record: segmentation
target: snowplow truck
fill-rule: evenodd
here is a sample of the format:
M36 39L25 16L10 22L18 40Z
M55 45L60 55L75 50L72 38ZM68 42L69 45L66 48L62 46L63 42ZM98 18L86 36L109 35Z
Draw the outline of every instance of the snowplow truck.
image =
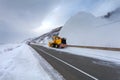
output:
M65 48L66 46L66 39L64 38L62 38L58 36L53 36L52 39L53 40L48 43L49 47L58 48Z

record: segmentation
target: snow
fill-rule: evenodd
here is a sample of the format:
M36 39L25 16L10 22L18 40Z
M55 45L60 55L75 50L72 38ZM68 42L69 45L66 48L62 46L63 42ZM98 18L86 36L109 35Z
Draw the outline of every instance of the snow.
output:
M19 47L14 48L12 51L2 52L0 55L0 80L63 80L63 77L55 70L54 70L52 66L46 62L46 60L39 55L38 54L37 52L32 49L32 48L25 44L17 45L17 44L15 45ZM10 49L10 46L9 47Z
M79 45L88 46L92 46L109 47L115 47L119 48L120 46L120 36L119 38L120 30L119 32L120 28L119 26L120 24L120 10L116 10L116 11L112 13L112 15L108 18L100 17L96 17L89 13L83 12L81 12L70 18L66 23L60 32L60 36L67 38L67 40L68 44Z

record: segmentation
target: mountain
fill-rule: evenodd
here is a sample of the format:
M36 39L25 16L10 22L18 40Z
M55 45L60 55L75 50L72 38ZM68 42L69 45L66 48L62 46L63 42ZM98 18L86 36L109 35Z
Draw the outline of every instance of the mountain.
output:
M52 36L57 35L59 35L59 33L62 28L62 26L57 28L56 28L47 33L44 34L31 40L30 42L37 43L41 43L45 44L48 43L48 40L51 40Z

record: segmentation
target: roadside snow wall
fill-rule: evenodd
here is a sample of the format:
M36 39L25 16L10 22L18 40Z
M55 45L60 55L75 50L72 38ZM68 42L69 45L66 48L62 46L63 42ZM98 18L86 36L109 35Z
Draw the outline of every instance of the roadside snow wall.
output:
M81 12L70 18L63 27L60 33L60 36L67 38L67 43L69 44L78 45L89 46L93 46L110 47L120 47L120 36L119 38L120 32L120 10L117 10L117 12L114 12L111 16L107 18L103 17L96 17L89 13L83 12Z

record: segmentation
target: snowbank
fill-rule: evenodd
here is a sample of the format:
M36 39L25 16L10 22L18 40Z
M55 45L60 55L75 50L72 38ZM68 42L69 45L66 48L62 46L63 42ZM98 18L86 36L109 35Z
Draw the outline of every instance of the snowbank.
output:
M67 39L68 44L80 45L89 46L93 46L110 47L120 47L120 36L119 38L120 30L119 32L120 28L120 16L119 18L120 14L120 10L116 10L116 11L112 13L112 14L109 18L101 17L96 17L89 13L83 12L81 12L70 18L67 22L62 29L60 33L60 36L66 37Z
M22 44L22 45L16 48L11 51L2 53L0 55L0 80L56 80L57 77L57 80L63 80L63 77L56 71L40 56L35 52L32 48L25 44Z

